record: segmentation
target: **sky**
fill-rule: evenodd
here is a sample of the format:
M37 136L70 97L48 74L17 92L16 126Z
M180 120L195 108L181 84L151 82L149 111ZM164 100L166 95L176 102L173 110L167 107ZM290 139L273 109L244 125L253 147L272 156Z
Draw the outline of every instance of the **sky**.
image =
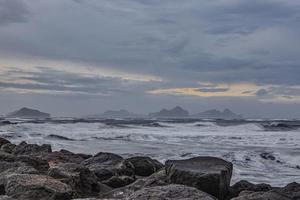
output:
M219 109L229 108L248 117L300 118L300 1L293 0L159 0L6 0L0 0L0 116L24 106L39 109L55 116L81 116L100 113L106 110L126 109L138 113L146 113L179 105L194 113L214 108Z

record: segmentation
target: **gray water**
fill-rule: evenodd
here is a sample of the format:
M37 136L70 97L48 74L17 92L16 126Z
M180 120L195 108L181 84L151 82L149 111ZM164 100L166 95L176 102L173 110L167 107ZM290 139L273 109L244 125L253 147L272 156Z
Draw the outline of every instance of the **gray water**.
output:
M267 129L262 124L267 123L262 121L247 121L242 123L207 121L203 120L193 121L176 121L158 120L153 123L148 121L144 122L128 121L123 120L112 123L106 120L92 121L75 121L70 120L42 121L38 123L35 121L11 120L18 123L14 124L0 126L0 137L4 137L17 144L22 141L26 141L29 143L46 144L51 144L54 150L65 149L75 152L93 154L100 152L111 152L123 155L125 157L136 155L146 155L159 160L163 162L169 159L183 159L203 155L220 157L233 163L234 164L233 183L239 180L247 180L254 183L268 183L274 186L283 186L288 183L296 181L300 183L300 130L296 128L283 127Z

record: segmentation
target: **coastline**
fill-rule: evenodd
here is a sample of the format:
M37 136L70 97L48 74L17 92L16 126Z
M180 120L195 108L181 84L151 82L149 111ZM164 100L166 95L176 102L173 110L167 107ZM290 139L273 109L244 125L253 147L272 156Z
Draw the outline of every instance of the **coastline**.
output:
M233 164L220 158L212 157L197 157L181 160L169 160L163 163L149 157L138 156L124 159L122 156L116 154L104 152L100 152L94 155L89 155L78 153L73 153L67 150L53 151L50 145L44 144L45 145L29 144L21 142L18 146L3 138L0 138L0 167L1 171L0 176L1 200L10 199L35 200L41 199L50 200L69 200L79 198L86 198L86 200L99 199L175 199L204 199L211 200L215 199L226 200L232 199L236 200L265 199L288 199L292 200L300 198L300 183L291 183L284 187L273 187L267 184L253 184L242 180L230 186Z

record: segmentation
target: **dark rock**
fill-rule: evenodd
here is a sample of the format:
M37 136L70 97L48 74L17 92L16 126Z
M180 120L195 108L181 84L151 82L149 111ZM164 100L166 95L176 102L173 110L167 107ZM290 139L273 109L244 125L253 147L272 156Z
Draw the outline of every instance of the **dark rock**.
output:
M141 189L146 187L163 186L168 185L167 181L167 177L165 173L165 170L162 170L158 172L151 175L151 176L136 180L135 182L131 184L124 187L118 188L111 191L101 196L101 197L106 198L119 199L123 199L127 197L134 192Z
M270 153L266 152L260 154L261 158L268 160L276 160L275 156Z
M15 144L7 143L5 145L4 143L1 147L1 151L3 151L7 153L12 153L14 149L16 146Z
M19 156L14 155L3 152L0 152L0 161L13 162L21 162L26 164L26 165L34 167L34 168L42 173L46 173L48 171L49 167L49 165L47 161L37 157L33 156L27 156L23 155Z
M71 199L72 195L72 191L70 187L66 184L52 178L48 176L40 175L18 174L14 174L7 177L7 182L5 188L6 194L14 198L25 200L67 200Z
M37 157L31 156L27 156L23 155L25 156L18 156L15 158L17 162L18 161L23 162L30 166L34 167L36 169L40 172L42 173L46 173L48 171L49 167L49 165L47 161Z
M1 147L5 144L10 144L10 142L4 138L0 137L0 147Z
M148 176L160 170L160 169L165 166L158 161L153 159L152 159L149 157L144 157L141 156L137 157L132 157L127 159L128 161L132 163L135 169L135 174L141 176Z
M66 150L63 149L59 151L55 151L47 154L42 157L47 160L50 165L53 165L61 163L74 163L79 164L84 161L84 160L89 158L93 156L89 155L81 154L76 154Z
M247 190L250 191L259 192L264 191L268 191L272 189L272 187L270 185L266 184L254 184L244 180L243 180L236 183L232 186L231 185L230 192L230 196L233 197L237 197L241 191Z
M300 184L293 182L295 183L291 183L286 186L282 188L275 188L269 191L256 192L250 191L242 191L239 195L238 197L232 199L235 200L299 200L300 198Z
M7 177L8 176L14 174L39 174L39 172L37 170L30 166L28 166L24 163L20 162L12 162L0 161L0 194L5 194L5 189L4 189Z
M115 175L122 175L133 176L134 174L134 167L130 162L125 160L120 156L115 154L109 153L103 153L101 152L90 158L83 161L81 164L87 167L96 174L96 175L99 179L99 180L103 181L108 179Z
M190 186L195 187L200 190L208 193L220 199L224 199L228 192L231 178L232 174L232 163L226 161L218 158L210 157L195 157L190 159L184 160L168 160L166 163L166 173L170 182L177 184L181 184Z
M135 192L128 197L127 199L134 200L146 200L144 199L151 200L183 200L181 199L188 200L215 200L217 199L213 197L206 193L191 187L180 185L170 184L172 185L163 186L159 186L144 188Z
M99 192L107 192L110 190L101 191L100 184L97 179L97 178L94 173L92 173L89 169L82 166L78 164L71 163L67 163L65 164L61 164L50 168L48 174L50 176L61 181L62 182L67 184L70 185L75 192L75 196L78 197L86 197L97 196ZM104 188L105 186L101 187Z
M118 188L123 187L132 183L135 181L135 178L128 176L113 176L107 180L103 181L103 183L113 188Z
M0 195L0 200L15 200L15 199L5 195Z
M35 155L39 154L48 153L52 152L51 146L48 144L44 144L40 146L41 145L33 144L27 144L26 142L22 142L14 148L12 152L13 154L18 155Z
M242 191L239 196L239 197L234 198L231 200L292 200L292 199L281 195L281 194L278 193L273 191L263 192L244 191L243 191Z
M275 189L277 192L290 198L293 200L299 200L300 198L300 184L295 182L291 183L282 188L276 189Z

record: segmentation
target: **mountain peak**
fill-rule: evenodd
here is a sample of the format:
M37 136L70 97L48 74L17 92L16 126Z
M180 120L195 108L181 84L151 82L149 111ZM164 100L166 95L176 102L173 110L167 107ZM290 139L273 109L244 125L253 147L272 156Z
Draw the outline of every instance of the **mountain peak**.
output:
M167 109L162 109L158 112L152 113L149 114L150 117L167 118L174 118L187 117L189 116L189 112L188 111L183 109L182 107L178 106L175 107L169 110Z
M46 113L40 111L35 109L31 109L26 107L22 107L22 108L16 111L12 112L8 114L7 113L7 117L16 118L49 118L50 116L50 114Z

